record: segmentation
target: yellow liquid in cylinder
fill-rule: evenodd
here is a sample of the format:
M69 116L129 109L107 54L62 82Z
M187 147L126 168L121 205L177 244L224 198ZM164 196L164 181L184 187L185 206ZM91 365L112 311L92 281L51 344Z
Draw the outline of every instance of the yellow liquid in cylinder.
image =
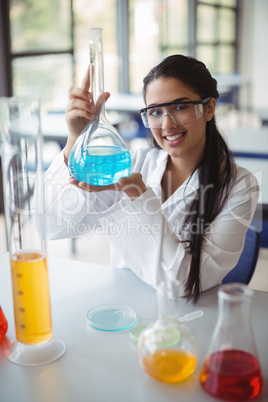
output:
M173 383L181 381L185 379L191 375L194 371L196 366L196 358L191 354L185 351L172 349L159 349L153 355L147 354L143 359L144 371L145 369L146 373L155 378L164 382Z
M48 277L47 260L43 255L37 252L26 252L24 253L16 253L11 256L11 265L15 323L17 340L22 343L27 344L35 344L44 342L50 340L52 336L51 311L50 306L49 281Z

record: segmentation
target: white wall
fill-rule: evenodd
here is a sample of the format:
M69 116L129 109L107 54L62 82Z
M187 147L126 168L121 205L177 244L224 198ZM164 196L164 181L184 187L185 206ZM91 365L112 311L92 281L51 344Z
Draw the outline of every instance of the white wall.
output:
M248 94L249 96L249 106L251 106L253 110L260 109L266 109L268 113L268 0L243 0L241 3L241 23L239 37L240 37L239 50L239 63L238 68L240 73L249 79L250 85ZM246 101L246 96L242 96L242 106Z

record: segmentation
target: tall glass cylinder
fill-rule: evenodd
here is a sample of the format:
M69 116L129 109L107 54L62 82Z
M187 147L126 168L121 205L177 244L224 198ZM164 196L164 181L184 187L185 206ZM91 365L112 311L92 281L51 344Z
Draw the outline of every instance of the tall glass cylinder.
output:
M7 357L14 363L25 365L37 365L53 361L61 356L65 350L63 342L53 338L47 258L46 227L44 204L44 194L43 171L41 152L42 139L40 129L40 109L39 102L33 99L0 98L1 141L4 193L4 204L12 280L16 341L8 346L6 352Z

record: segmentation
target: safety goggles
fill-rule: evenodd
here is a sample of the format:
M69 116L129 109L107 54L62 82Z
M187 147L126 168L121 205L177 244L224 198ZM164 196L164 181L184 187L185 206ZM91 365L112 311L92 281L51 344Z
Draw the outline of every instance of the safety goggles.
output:
M197 101L175 101L147 107L140 110L142 120L145 127L150 128L162 128L166 116L170 117L176 125L185 125L199 119L203 114L203 105L209 102L212 97L208 97Z

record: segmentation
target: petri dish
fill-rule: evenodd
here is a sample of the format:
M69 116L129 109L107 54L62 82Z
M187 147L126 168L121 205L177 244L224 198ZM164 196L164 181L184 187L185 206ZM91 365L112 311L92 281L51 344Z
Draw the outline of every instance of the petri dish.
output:
M104 304L95 307L89 310L86 315L87 321L90 326L96 329L104 331L118 331L130 328L134 324L136 320L136 315L135 311L131 308L125 305L121 305L117 304L110 305Z

